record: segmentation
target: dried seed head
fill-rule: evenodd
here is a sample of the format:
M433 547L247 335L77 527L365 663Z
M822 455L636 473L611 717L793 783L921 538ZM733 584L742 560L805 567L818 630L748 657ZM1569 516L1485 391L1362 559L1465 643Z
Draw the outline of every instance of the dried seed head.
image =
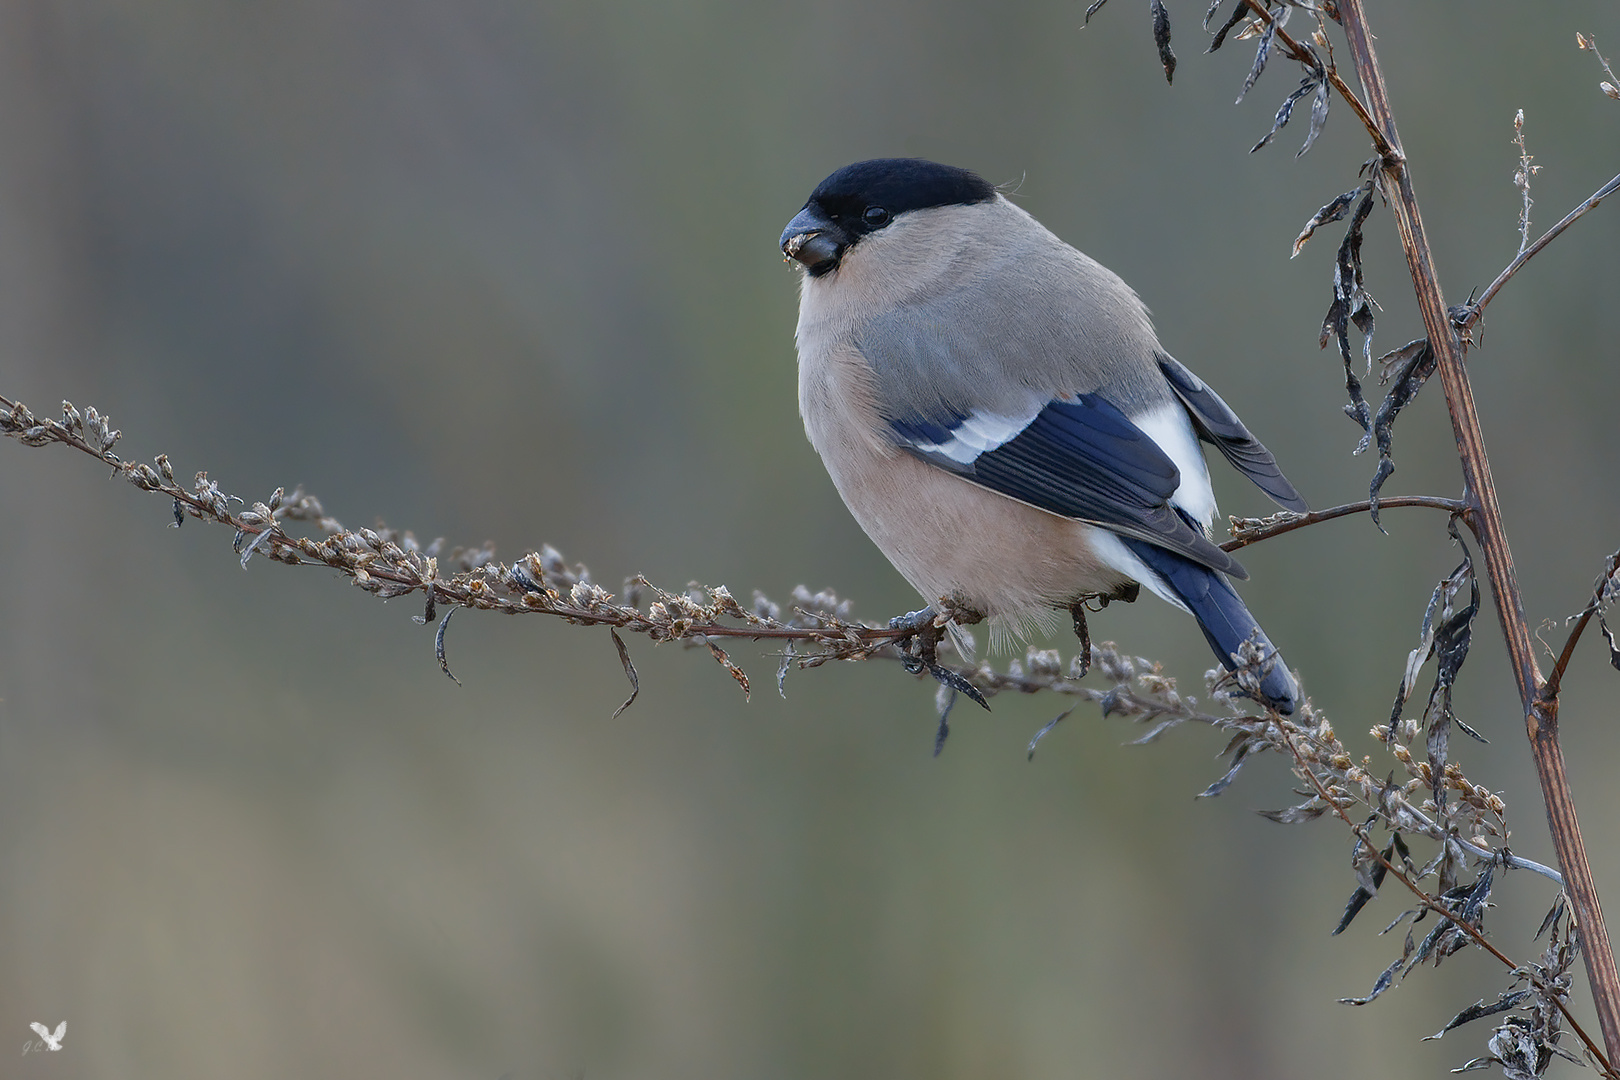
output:
M1027 667L1031 675L1050 677L1057 677L1061 672L1062 655L1056 650L1039 650L1032 647L1028 652L1026 658Z

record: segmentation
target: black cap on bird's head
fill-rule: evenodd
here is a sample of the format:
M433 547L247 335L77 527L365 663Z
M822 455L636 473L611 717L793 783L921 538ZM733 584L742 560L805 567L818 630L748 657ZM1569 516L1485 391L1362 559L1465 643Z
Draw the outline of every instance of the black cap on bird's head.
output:
M780 245L785 255L802 263L813 278L836 269L845 252L868 234L886 227L896 216L914 210L985 202L996 197L996 188L971 171L914 158L866 160L843 167L822 181L782 234Z

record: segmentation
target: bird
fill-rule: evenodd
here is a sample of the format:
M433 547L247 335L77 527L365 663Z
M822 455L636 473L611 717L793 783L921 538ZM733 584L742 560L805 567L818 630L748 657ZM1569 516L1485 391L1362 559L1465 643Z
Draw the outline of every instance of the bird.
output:
M45 1048L50 1051L58 1051L62 1049L61 1042L65 1035L66 1021L64 1020L58 1024L54 1032L39 1022L31 1022L30 1027L40 1038L45 1044Z
M1297 682L1228 579L1248 579L1242 565L1209 538L1217 506L1200 442L1211 444L1280 507L1303 513L1308 507L1267 450L1218 394L1161 346L1144 302L1120 277L1049 231L997 187L971 171L913 157L851 163L821 180L781 234L781 252L802 271L796 332L799 406L806 433L856 522L930 606L906 618L935 617L934 604L989 619L994 638L1023 640L1071 612L1084 642L1084 603L1136 598L1139 586L1195 617L1220 663L1234 671L1247 642L1265 659L1257 694L1288 715L1300 697Z

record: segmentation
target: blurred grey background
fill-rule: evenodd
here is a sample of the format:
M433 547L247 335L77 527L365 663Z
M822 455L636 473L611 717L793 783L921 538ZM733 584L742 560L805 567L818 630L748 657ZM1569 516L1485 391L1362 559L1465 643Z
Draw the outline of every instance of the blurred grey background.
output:
M767 647L733 650L755 679L751 704L706 655L630 641L643 691L631 710L607 632L463 612L448 637L459 690L438 672L415 599L381 604L321 570L238 564L220 528L168 529L169 509L73 453L4 442L0 464L0 1056L4 1077L796 1078L1436 1076L1483 1051L1484 1026L1418 1042L1507 977L1475 950L1352 1010L1400 945L1374 933L1408 905L1387 894L1342 938L1327 937L1352 887L1347 831L1330 820L1285 830L1252 812L1297 801L1282 761L1256 759L1220 800L1192 797L1223 770L1217 734L1187 729L1140 748L1129 725L1078 710L1026 764L1025 742L1063 703L1000 697L991 716L965 709L936 761L932 689L881 663L796 672L779 700ZM0 391L50 415L63 397L110 412L130 458L160 453L250 499L302 483L349 525L389 524L514 556L549 541L611 586L636 571L677 589L692 579L786 599L795 583L854 597L857 616L884 620L917 600L850 521L799 430L792 345L797 281L774 246L782 226L826 172L864 156L925 155L1018 183L1022 205L1140 290L1168 348L1220 388L1318 507L1363 498L1375 461L1355 457L1337 360L1315 347L1340 226L1288 262L1289 243L1315 208L1353 185L1368 143L1342 102L1303 160L1304 113L1263 153L1248 154L1298 75L1280 60L1235 109L1252 42L1205 57L1200 4L1171 4L1181 68L1167 88L1151 43L1147 5L1116 0L1082 28L1082 2L623 3L9 0L0 13ZM1539 233L1616 171L1620 116L1576 30L1620 54L1615 6L1595 0L1537 5L1373 2L1375 31L1449 301L1487 283L1516 251L1513 110L1525 109ZM1607 317L1620 293L1620 209L1603 206L1542 256L1495 302L1471 366L1532 621L1575 612L1620 534L1617 347ZM1249 602L1359 753L1388 709L1431 588L1458 560L1438 514L1391 510L1387 538L1358 517L1249 550ZM1473 779L1505 792L1517 852L1552 859L1493 613L1482 615L1458 709L1492 744L1453 744ZM1617 688L1594 636L1566 684L1565 745L1600 885L1620 905ZM1191 621L1150 601L1093 617L1093 634L1162 661L1196 693L1212 659ZM1438 383L1401 419L1391 492L1457 493L1452 442ZM1389 212L1377 209L1365 248L1382 352L1418 334ZM1497 889L1496 942L1526 958L1550 888L1518 874ZM1266 513L1270 505L1217 462L1223 512ZM64 1021L63 1051L21 1056L30 1021Z

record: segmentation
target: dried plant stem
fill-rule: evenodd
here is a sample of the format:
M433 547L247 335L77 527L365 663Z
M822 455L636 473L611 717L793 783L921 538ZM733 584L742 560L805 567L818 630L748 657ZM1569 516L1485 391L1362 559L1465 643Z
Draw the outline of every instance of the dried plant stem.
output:
M1485 307L1496 294L1528 261L1577 220L1599 204L1604 198L1620 189L1620 175L1617 175L1530 245L1522 250L1509 264L1464 311L1455 321L1459 329L1466 331L1481 319Z
M1371 512L1373 505L1370 499L1321 510L1300 514L1285 511L1264 519L1230 518L1233 538L1219 545L1228 552L1301 528L1353 514ZM1388 496L1379 498L1379 509L1394 507L1425 507L1444 510L1455 515L1466 514L1470 505L1462 501L1432 496Z
M1296 773L1309 781L1319 797L1355 834L1374 858L1406 887L1424 908L1451 922L1475 944L1489 953L1510 970L1520 973L1533 981L1528 966L1518 964L1495 947L1479 930L1460 919L1421 888L1399 867L1382 853L1367 834L1365 826L1353 820L1337 800L1333 798L1297 745L1295 739L1289 738L1287 745L1295 760ZM1546 993L1547 997L1555 1003L1569 1025L1608 1078L1617 1076L1609 1060L1584 1030L1558 994ZM1548 987L1537 987L1545 993Z
M0 394L0 431L29 445L64 444L102 462L137 487L173 499L177 524L185 515L234 528L244 569L254 554L287 565L328 567L382 599L421 592L427 609L418 622L431 623L440 604L519 614L546 614L576 625L599 626L641 634L651 639L709 646L711 653L747 691L747 680L710 638L809 643L816 650L791 654L791 662L804 669L835 659L907 659L916 626L871 626L847 618L835 598L830 604L806 594L792 618L782 619L768 600L744 611L722 586L706 590L707 602L660 589L640 577L629 585L656 593L657 601L644 609L630 596L615 604L613 595L566 571L555 551L526 555L508 567L493 562L493 552L480 552L456 574L442 574L436 548L421 549L391 531L349 530L323 512L318 500L299 491L250 506L223 492L201 472L193 490L181 486L165 456L158 457L158 468L121 458L111 451L119 436L93 408L83 415L64 402L64 421L37 418L19 403ZM1079 667L1065 675L1056 671L998 672L986 664L935 663L930 672L960 677L963 692L1052 691L1100 699L1102 695L1074 684L1087 667L1082 657ZM1282 514L1270 519L1234 519L1228 550L1371 507L1363 502L1302 515ZM1459 513L1465 506L1455 500L1424 496L1384 498L1383 506L1427 506ZM287 534L285 521L315 522L324 540ZM447 618L438 628L436 650L441 668L453 680L443 649ZM936 633L947 617L973 622L975 614L949 611L934 618Z
M1528 153L1524 137L1524 113L1520 108L1516 113L1514 121L1515 136L1513 140L1519 151L1519 167L1513 178L1522 195L1522 206L1518 224L1520 239L1518 254L1522 255L1529 243L1530 216L1534 201L1531 195L1531 181L1541 167L1533 164L1533 156Z
M1382 184L1393 212L1423 318L1444 387L1471 506L1465 518L1480 544L1524 711L1528 735L1547 810L1550 830L1582 937L1585 964L1609 1059L1620 1059L1620 979L1583 842L1559 743L1557 697L1546 697L1486 453L1459 337L1450 321L1398 137L1388 95L1361 0L1340 0L1339 13L1358 76L1379 129L1396 156L1386 158Z

